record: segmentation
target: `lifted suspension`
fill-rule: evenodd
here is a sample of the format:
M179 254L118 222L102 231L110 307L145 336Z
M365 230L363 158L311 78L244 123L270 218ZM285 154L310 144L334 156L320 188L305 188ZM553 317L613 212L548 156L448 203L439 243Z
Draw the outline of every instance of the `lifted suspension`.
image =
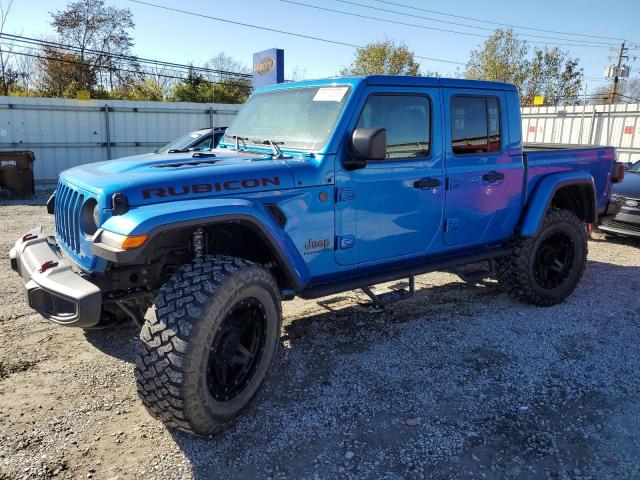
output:
M200 258L206 253L205 248L206 244L205 243L205 233L204 228L200 227L193 232L192 240L193 250L195 258Z

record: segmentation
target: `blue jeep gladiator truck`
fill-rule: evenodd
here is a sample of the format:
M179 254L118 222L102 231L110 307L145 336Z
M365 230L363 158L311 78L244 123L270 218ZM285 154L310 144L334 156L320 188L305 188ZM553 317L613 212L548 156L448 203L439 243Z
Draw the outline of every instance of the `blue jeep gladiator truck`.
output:
M79 166L63 172L47 207L55 216L55 236L45 236L37 228L18 239L10 254L12 266L25 279L28 304L46 318L62 325L92 328L125 315L141 327L135 371L139 396L150 413L170 426L199 436L219 433L248 408L265 379L279 344L282 301L297 296L308 299L361 288L378 304L405 297L413 291L413 276L434 270L453 270L471 282L494 276L515 299L544 307L563 301L576 288L586 264L587 226L617 213L620 206L610 201L612 184L621 180L625 169L616 162L613 147L523 146L518 94L514 86L500 83L420 77L371 76L291 83L258 89L243 107L216 150L209 152L134 157ZM409 278L409 288L377 296L370 286L400 278Z

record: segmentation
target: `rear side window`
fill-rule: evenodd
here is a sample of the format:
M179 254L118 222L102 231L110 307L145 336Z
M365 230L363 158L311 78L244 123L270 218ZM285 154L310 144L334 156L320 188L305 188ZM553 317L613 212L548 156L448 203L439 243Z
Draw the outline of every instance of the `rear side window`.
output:
M496 97L467 96L453 96L451 102L452 136L452 150L454 154L474 154L496 152L500 150L501 140L499 103Z
M431 109L429 99L423 96L397 95L372 95L367 100L363 108L357 127L362 128L385 128L387 132L387 159L416 158L429 156L430 149Z

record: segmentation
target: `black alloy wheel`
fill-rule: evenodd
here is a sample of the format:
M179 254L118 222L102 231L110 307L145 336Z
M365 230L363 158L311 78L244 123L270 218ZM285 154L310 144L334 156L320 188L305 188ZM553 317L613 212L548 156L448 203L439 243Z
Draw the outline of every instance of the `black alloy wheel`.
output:
M266 339L266 313L263 305L255 298L250 298L242 301L233 308L222 322L211 346L206 374L207 387L214 398L219 401L227 401L236 397L246 385L254 374L263 352Z
M549 289L553 289L559 286L568 278L569 274L572 270L575 253L573 242L570 236L561 231L557 231L548 235L539 246L534 262L534 276L536 281L542 288Z

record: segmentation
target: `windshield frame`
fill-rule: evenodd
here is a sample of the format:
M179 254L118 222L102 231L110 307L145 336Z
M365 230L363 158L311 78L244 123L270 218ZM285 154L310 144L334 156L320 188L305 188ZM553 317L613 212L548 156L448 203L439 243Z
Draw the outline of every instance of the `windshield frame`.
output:
M319 152L326 148L332 138L341 119L347 110L346 106L351 101L354 90L353 85L349 83L321 83L314 84L290 86L278 88L261 89L253 93L238 112L234 120L227 129L224 135L217 146L219 147L235 149L236 141L232 136L228 136L229 132L233 133L234 126L239 114L250 101L259 95L274 93L291 92L298 90L343 87L347 89L344 95L344 101L341 108L337 113L330 130L320 145L308 148L288 146L287 143L280 145L280 150L292 152ZM269 146L262 143L256 143L257 138L247 138L244 142L240 139L239 151L253 149L268 153L273 149ZM274 142L286 141L287 139L277 138L273 137ZM267 138L259 140L269 140Z

